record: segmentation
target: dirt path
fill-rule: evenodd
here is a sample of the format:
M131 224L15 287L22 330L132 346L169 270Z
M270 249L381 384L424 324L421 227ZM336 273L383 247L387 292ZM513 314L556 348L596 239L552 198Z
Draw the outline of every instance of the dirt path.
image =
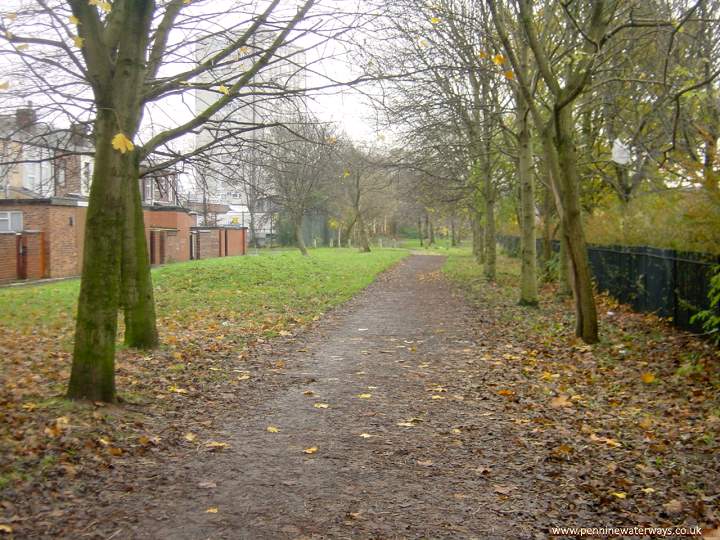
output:
M115 536L158 539L245 538L534 538L540 531L534 519L545 511L541 500L514 487L520 470L534 467L511 442L514 436L512 418L503 418L503 399L473 383L468 375L482 341L470 322L471 312L439 274L444 257L412 256L324 321L320 328L307 334L288 351L275 351L273 361L304 384L293 385L251 410L227 410L213 439L230 444L226 450L213 454L204 453L179 465L176 482L159 486L157 492L128 494L114 502L126 511L134 509L136 523L125 523ZM268 426L276 426L280 432L268 432ZM313 447L318 451L308 454L303 451Z

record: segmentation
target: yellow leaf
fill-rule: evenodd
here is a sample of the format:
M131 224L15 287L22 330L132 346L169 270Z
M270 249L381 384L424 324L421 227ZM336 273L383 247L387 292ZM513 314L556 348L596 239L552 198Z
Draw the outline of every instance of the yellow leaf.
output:
M313 396L316 394L311 390L307 390L303 392L303 395L308 396Z
M480 51L479 53L478 51L478 56L480 59L484 59L487 58L487 53Z
M514 395L514 391L507 389L502 389L502 390L497 391L498 395L509 397Z
M88 0L89 5L99 7L102 11L109 12L111 11L111 7L110 3L106 0Z
M350 172L348 169L345 169L343 172L343 177L349 177L351 173Z
M493 64L494 63L499 66L500 65L502 65L505 61L505 60L504 56L500 54L497 54L492 57Z
M229 89L225 85L222 85L219 87L219 91L226 95L229 95Z
M461 429L455 428L454 427L451 431L451 433L455 434L459 434L462 433Z
M16 46L16 50L21 51L26 50L30 47L29 46L28 44L21 44Z
M174 386L172 386L168 388L168 391L179 394L186 394L189 392L185 389Z
M117 133L112 140L112 147L116 150L123 154L130 151L133 151L134 145L130 139L122 133Z
M189 5L191 2L191 0L183 0L183 2L185 5Z
M84 38L78 36L74 36L73 39L73 41L76 47L81 48L84 46Z
M646 384L651 384L656 381L656 378L654 374L649 372L646 372L641 375L641 380Z
M431 24L436 25L440 23L441 21L441 19L437 17L432 17L430 20Z
M148 437L144 435L138 437L138 443L144 446L148 445L150 442L150 441L149 437Z
M360 437L365 438L371 438L373 435L366 433L362 433L361 432Z
M625 499L626 497L626 493L624 492L612 492L612 495L619 499Z
M16 20L17 16L17 14L13 12L12 12L4 14L6 15L3 16L10 21L12 21Z
M197 437L194 433L190 432L189 432L184 435L184 439L188 441L189 442L193 442L195 441Z
M216 507L211 507L206 510L206 513L214 513L212 514L218 513L218 508Z
M115 447L110 447L108 450L110 454L116 457L118 457L122 455L123 454L123 450L121 448Z
M317 452L319 448L315 447L311 447L306 449L302 451L306 454L313 454Z
M239 375L237 378L238 382L239 381L249 380L250 379L250 375L246 374L242 375Z
M396 424L398 425L396 426L405 427L413 427L416 425L411 422L400 422Z
M442 396L438 395L433 395L432 394L431 399L435 400L439 400L446 399Z
M77 25L81 24L80 23L79 19L76 16L72 15L69 18L69 22L72 24Z
M0 524L0 532L6 533L10 534L13 533L13 529L11 526L4 524Z
M208 448L212 450L229 448L229 444L228 443L213 441L209 441L204 445Z
M4 82L0 82L0 90L8 90L10 87L10 83L6 81Z
M640 490L647 494L651 494L655 492L656 491L654 488L650 487L646 488L642 488L644 489Z
M280 429L278 427L271 425L266 428L268 432L272 433L276 433L280 432Z
M314 406L315 408L322 409L326 409L330 406L326 403L315 403Z
M367 393L363 393L356 396L357 397L363 399L368 399L372 397L372 394Z
M429 466L433 465L433 461L429 460L420 460L416 461L416 463L421 466Z
M550 401L550 405L552 408L571 407L573 403L565 395L561 395L554 398Z
M107 446L110 444L109 440L104 437L100 437L99 439L98 437L98 442L100 442L103 446Z
M514 79L514 75L513 71L509 70L504 72L504 76L509 80L513 80Z

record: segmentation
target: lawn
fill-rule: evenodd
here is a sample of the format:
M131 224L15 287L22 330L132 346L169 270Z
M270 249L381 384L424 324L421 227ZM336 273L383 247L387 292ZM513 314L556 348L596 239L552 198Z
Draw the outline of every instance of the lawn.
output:
M151 447L169 449L184 441L180 425L194 424L223 399L244 399L251 394L246 389L283 384L282 363L272 366L253 364L253 349L276 335L290 340L296 332L371 283L375 276L408 255L406 250L377 249L366 255L351 249L312 249L308 258L295 251L265 252L257 256L219 258L167 265L153 270L161 345L157 351L145 352L119 347L116 362L116 378L121 407L70 403L62 398L69 375L75 309L80 280L0 289L0 309L4 315L0 355L0 492L7 488L16 500L32 492L33 482L52 481L56 487L85 468L112 467L115 460L144 454Z
M407 255L402 250L376 249L370 254L362 254L352 249L324 249L311 250L311 256L303 257L296 251L261 251L259 256L219 258L173 264L153 269L153 275L158 315L163 320L175 319L179 322L193 322L209 313L220 313L257 322L272 317L280 321L306 322L331 307L346 300L373 280L376 274ZM0 288L0 309L4 314L3 327L25 332L65 335L72 326L79 288L79 279L46 284Z

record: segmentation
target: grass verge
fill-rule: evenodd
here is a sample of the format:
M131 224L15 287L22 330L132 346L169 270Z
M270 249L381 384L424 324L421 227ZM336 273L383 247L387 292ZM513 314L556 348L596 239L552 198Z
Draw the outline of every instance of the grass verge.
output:
M522 433L521 438L539 453L535 473L554 480L557 492L576 505L589 507L607 523L661 526L702 524L715 527L720 520L717 508L720 465L716 458L720 452L720 351L709 343L677 329L653 315L635 313L603 294L596 297L601 330L601 342L590 347L575 338L572 301L557 301L555 287L543 286L539 309L518 306L519 260L499 256L497 283L489 283L482 277L482 268L469 256L449 256L443 270L446 276L459 287L475 309L483 337L483 355L478 359L484 385L506 401L506 413L514 418Z

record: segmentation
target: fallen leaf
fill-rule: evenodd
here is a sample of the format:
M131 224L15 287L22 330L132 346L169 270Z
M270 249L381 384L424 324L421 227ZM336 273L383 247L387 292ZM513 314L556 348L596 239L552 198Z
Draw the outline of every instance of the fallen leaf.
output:
M677 499L673 499L667 503L663 504L663 507L667 513L672 514L676 514L682 512L683 508L683 502Z
M356 397L363 399L368 399L372 397L372 394L366 393L362 393L364 394L358 394Z
M420 460L416 461L417 464L423 466L429 466L433 465L433 461L429 460Z
M494 492L503 495L507 495L511 494L514 490L515 489L511 486L503 485L495 485L494 488Z
M310 447L305 449L302 451L306 454L313 454L317 452L319 448L315 447Z
M550 406L553 408L571 407L572 403L567 396L563 395L559 395L550 401Z
M620 499L626 499L626 495L627 496L625 492L612 492L612 495L617 498Z
M195 441L197 437L194 433L189 432L184 435L184 438L186 441L193 442Z
M206 513L218 513L218 507L211 507L206 510Z
M651 384L656 381L656 377L653 373L647 372L646 372L641 375L641 379L643 383L647 384Z
M213 450L219 450L229 448L230 445L227 443L215 441L208 441L205 445L208 449Z
M4 524L0 524L0 532L6 533L9 534L13 533L13 528L9 525Z
M315 394L312 390L308 390L303 392L303 395L308 396L314 396Z
M280 432L280 429L278 427L271 425L266 428L268 432L272 433L276 433Z
M198 487L202 489L213 489L217 487L216 483L212 481L202 481L198 483Z
M366 433L362 433L361 432L360 437L365 438L369 438L373 437L373 435Z
M314 406L315 408L322 409L327 409L329 406L329 404L325 403L315 403Z

